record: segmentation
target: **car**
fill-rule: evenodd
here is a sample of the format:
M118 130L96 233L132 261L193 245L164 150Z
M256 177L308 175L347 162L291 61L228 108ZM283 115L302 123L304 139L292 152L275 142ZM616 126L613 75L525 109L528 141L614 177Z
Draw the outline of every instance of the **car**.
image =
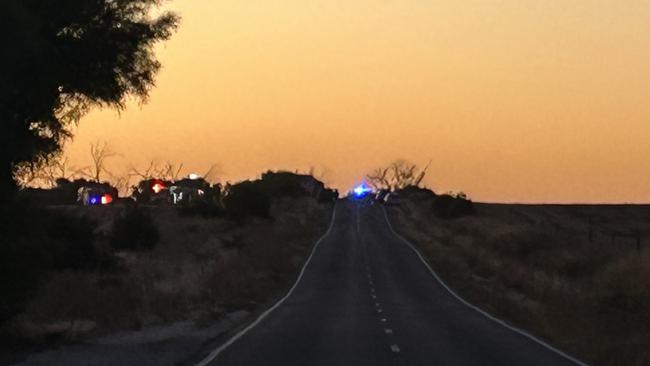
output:
M390 191L386 189L381 189L377 191L374 196L374 202L376 202L380 204L384 204L385 202L386 197L390 194Z
M391 192L386 195L384 202L385 205L394 206L399 206L401 203L400 197L398 193L396 192Z
M78 202L83 205L88 206L93 206L106 205L111 204L116 197L105 189L101 187L81 187L78 191Z

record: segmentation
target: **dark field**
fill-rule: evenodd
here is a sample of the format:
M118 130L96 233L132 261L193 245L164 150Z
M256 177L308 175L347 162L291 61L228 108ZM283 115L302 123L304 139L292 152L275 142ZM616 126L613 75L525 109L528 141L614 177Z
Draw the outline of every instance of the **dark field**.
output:
M638 366L650 364L650 240L650 205L531 205L475 204L476 214L452 220L439 219L432 214L430 200L406 197L400 206L389 210L397 231L416 244L443 278L467 300L517 326L530 331L566 351L595 365L617 365Z

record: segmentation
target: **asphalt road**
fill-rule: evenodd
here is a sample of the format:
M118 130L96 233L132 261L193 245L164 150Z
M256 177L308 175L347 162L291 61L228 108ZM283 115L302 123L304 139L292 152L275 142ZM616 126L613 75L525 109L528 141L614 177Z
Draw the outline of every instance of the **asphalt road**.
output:
M414 252L391 232L380 206L359 206L351 201L337 204L336 217L330 232L321 242L296 288L284 302L260 322L218 354L209 364L214 365L439 365L577 365L557 353L489 319L468 307L454 297L436 280Z

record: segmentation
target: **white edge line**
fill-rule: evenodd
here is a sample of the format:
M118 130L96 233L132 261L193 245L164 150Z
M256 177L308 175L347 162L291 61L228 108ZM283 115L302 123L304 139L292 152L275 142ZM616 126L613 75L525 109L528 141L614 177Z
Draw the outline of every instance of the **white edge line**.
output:
M290 297L302 278L304 273L319 245L330 233L334 225L336 214L336 204L334 204L331 221L327 230L315 243L309 256L303 266L295 282L286 295L279 300L271 307L258 316L257 319L236 334L227 341L214 350L198 363L194 366L206 366L216 358L221 353L240 338L257 325L284 302L288 298Z
M419 258L437 281L454 297L466 306L479 313L485 317L499 324L504 327L521 335L556 353L557 354L574 363L581 366L589 366L589 365L567 354L542 340L527 332L511 325L500 319L490 314L478 307L468 302L461 297L448 286L431 267L416 247L395 231L387 215L387 210L382 206L385 219L392 233L412 250Z

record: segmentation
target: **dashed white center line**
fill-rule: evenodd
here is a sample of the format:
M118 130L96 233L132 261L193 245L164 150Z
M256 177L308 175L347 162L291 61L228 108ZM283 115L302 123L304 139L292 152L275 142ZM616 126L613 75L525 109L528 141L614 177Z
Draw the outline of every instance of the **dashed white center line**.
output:
M385 318L381 318L380 321L383 322L387 322L387 319Z
M380 308L378 308L377 311L378 313L382 313L384 311Z
M373 294L373 295L370 296L374 299L378 298L377 297L377 296Z
M380 305L380 303L376 302L375 305L377 307L381 306Z
M386 334L393 334L393 330L388 328L385 328L384 330Z
M396 344L392 344L390 347L392 352L397 353L401 352L400 351L400 349L398 345Z

